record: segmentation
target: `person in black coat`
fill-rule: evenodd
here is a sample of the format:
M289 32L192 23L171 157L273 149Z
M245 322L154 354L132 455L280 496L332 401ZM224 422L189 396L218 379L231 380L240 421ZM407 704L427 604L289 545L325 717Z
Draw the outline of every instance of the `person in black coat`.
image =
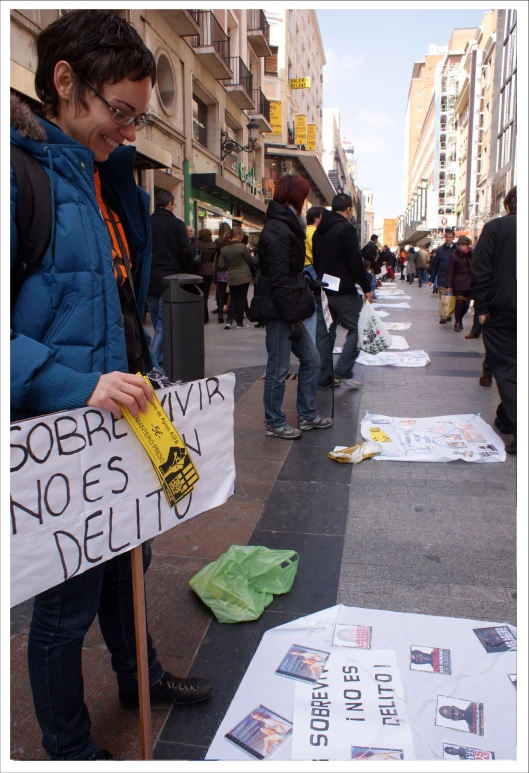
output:
M507 194L503 202L508 216L496 218L485 224L475 249L471 270L471 293L479 322L482 326L487 361L496 381L501 399L495 423L502 433L513 435L514 441L506 446L507 453L516 453L517 421L517 329L516 231L517 190L515 185Z
M314 313L313 293L303 274L305 255L305 232L301 219L303 205L311 189L305 178L297 175L285 175L279 181L275 189L273 201L268 206L266 221L260 237L258 254L260 274L250 308L250 320L265 324L268 357L264 390L264 404L267 435L291 440L301 436L301 431L331 427L333 419L320 417L316 409L317 382L320 366L320 356L303 322ZM299 359L297 398L298 428L291 427L287 422L282 406L291 352Z
M155 201L155 208L151 216L152 242L152 262L150 282L148 292L147 302L154 331L154 336L151 346L153 354L161 366L163 362L162 305L163 278L172 274L185 273L190 273L192 260L190 244L186 227L183 221L174 215L174 195L166 190L162 190L157 193Z
M313 237L313 250L314 266L320 281L325 273L340 279L338 291L326 290L329 306L335 318L328 335L326 327L322 320L318 320L317 343L321 359L321 368L319 385L321 389L335 386L332 374L332 353L336 336L336 327L339 322L348 329L348 335L334 373L336 378L345 386L355 389L361 386L360 382L353 379L353 367L358 354L358 321L364 300L357 292L356 285L360 286L367 300L372 301L371 285L366 273L355 226L350 222L352 203L350 195L341 193L335 196L332 201L332 211L325 210L321 221Z
M450 230L445 232L445 243L437 247L432 257L432 269L430 273L429 286L432 286L437 278L437 284L439 296L439 303L440 324L445 324L451 320L451 316L446 316L445 308L441 302L442 297L448 294L447 281L448 266L450 258L456 248L454 241L454 232Z

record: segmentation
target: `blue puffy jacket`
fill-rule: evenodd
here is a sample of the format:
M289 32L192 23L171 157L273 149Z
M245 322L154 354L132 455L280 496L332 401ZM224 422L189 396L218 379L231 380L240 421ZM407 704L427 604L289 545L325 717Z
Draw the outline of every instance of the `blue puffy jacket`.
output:
M12 420L62 410L83 407L93 391L101 374L117 370L128 372L124 324L117 284L113 271L110 238L97 203L94 184L94 155L92 151L66 135L55 125L35 117L19 105L15 120L12 113L11 142L30 152L41 162L50 179L52 195L52 228L51 241L39 267L26 279L11 311L11 398ZM133 173L135 147L123 146L115 149L106 162L98 164L102 186L123 224L136 267L135 290L139 308L145 307L151 261L151 238L148 194L135 184ZM16 222L17 188L14 172L11 167L11 269L15 260L18 242Z

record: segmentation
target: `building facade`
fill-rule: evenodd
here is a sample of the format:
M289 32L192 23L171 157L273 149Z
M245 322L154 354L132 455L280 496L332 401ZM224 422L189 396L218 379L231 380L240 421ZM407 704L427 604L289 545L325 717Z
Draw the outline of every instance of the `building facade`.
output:
M151 196L153 202L157 189L166 188L175 195L175 213L197 229L207 226L215 231L222 220L240 223L247 232L257 234L262 226L266 209L262 180L264 176L264 132L271 131L269 102L263 94L265 58L272 54L269 42L269 26L261 10L219 10L209 11L162 8L115 11L133 24L157 60L158 76L150 104L151 122L135 140L137 151L135 173L137 181ZM35 106L37 102L34 86L35 59L33 45L35 38L43 28L69 10L11 10L11 88ZM255 136L255 141L249 142L250 129Z
M374 212L374 200L373 191L369 188L363 189L364 208L363 231L362 236L360 240L361 246L365 245L367 241L369 241L372 235L376 233L374 229L375 227L374 221L375 217Z
M323 142L322 133L323 103L323 67L325 63L325 56L315 10L288 9L272 6L265 9L270 28L271 55L265 58L263 89L272 106L272 132L266 136L264 170L266 199L272 198L276 182L286 173L297 173L306 178L312 188L307 206L329 206L335 192L322 163Z

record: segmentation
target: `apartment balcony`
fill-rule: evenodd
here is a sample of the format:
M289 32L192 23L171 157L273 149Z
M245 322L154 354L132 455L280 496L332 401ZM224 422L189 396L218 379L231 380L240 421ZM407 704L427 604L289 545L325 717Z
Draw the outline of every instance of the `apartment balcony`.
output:
M228 61L231 70L233 74L232 78L222 80L223 85L239 108L246 110L253 110L256 106L252 97L253 89L253 76L243 61L240 57L230 57Z
M273 55L270 45L270 26L266 20L264 10L255 9L247 11L247 38L258 57L265 57Z
M248 115L253 120L257 122L261 132L272 132L272 127L270 123L270 103L261 90L262 89L253 89L251 95L255 107L248 110Z
M198 35L200 32L200 27L198 19L199 10L192 10L176 9L172 10L157 8L158 12L170 25L176 33L180 36Z
M200 30L198 34L187 37L197 56L217 81L233 77L229 64L230 54L230 39L211 11L196 11Z

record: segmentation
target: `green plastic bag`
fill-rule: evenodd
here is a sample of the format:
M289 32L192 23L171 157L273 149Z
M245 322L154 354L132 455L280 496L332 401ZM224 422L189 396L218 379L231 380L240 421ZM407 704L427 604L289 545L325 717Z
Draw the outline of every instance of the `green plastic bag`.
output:
M189 584L205 604L210 607L219 623L233 623L256 620L271 603L274 595L287 593L291 589L297 570L299 554L290 550L273 550L259 546L243 546L233 545L214 562L207 565L189 580Z

